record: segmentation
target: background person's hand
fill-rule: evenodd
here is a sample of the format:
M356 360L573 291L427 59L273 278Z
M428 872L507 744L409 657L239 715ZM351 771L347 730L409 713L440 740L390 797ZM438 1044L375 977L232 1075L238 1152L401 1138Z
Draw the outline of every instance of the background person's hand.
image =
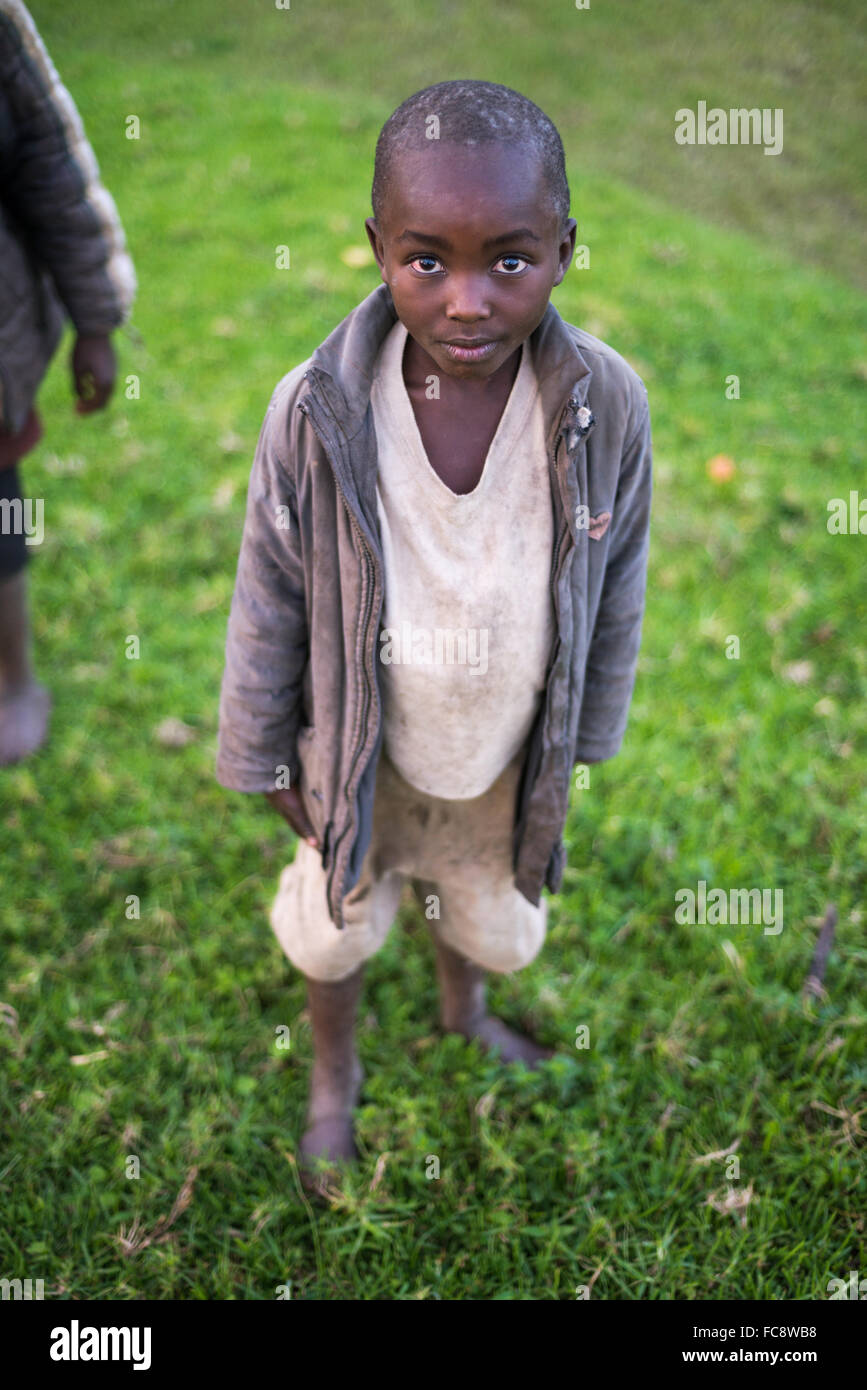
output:
M287 822L296 833L315 849L320 848L303 803L300 793L297 788L279 788L264 794L269 803Z
M76 412L82 415L104 408L112 393L116 375L116 359L109 334L101 335L78 335L71 356L71 363L76 397Z

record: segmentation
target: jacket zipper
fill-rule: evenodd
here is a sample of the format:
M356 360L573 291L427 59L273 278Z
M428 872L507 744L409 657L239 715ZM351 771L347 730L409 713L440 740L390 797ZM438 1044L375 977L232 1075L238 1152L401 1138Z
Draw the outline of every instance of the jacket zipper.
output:
M559 578L560 556L564 541L567 537L569 530L565 513L555 545L552 567L551 591L558 619L558 634L552 661L549 667L548 676L549 680L559 654L561 643L559 632L559 606L557 592ZM565 432L561 426L555 439L553 448L552 459L555 486L559 489L559 483L557 477L557 453L560 442Z
M351 760L347 783L347 798L350 808L350 821L343 833L334 843L331 862L328 872L327 890L330 899L340 850L353 825L357 831L357 819L354 808L358 783L354 781L356 770L366 741L365 728L372 701L371 691L375 682L375 672L370 670L368 632L374 607L374 601L376 588L375 569L369 549L340 485L335 483L347 509L352 529L361 547L364 567L365 594L362 617L364 674L362 701L359 724L359 737Z

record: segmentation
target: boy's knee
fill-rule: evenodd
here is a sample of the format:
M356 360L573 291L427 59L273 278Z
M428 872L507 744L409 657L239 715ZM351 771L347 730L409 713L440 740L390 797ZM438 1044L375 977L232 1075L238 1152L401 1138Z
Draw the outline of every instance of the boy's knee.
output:
M302 931L300 914L291 891L284 891L284 881L281 876L281 888L269 913L269 921L279 944L290 963L306 977L319 983L336 983L352 973L361 962L355 952L347 949L346 936L330 920L317 923L316 929L311 932L309 922Z
M540 952L545 936L544 928L534 927L523 932L519 939L511 941L496 941L485 944L484 954L486 958L480 962L487 971L494 973L510 973L524 968L530 964Z
M486 922L467 924L456 929L453 923L449 944L487 971L494 973L512 973L529 965L539 953L545 940L547 919L547 901L543 898L536 908L515 889L514 896L506 909L499 912L494 908Z
M390 928L400 897L401 880L396 876L373 882L365 872L356 887L344 898L344 928L339 930L329 915L326 892L326 878L318 852L300 841L294 862L283 869L269 917L272 928L283 951L292 964L308 978L321 983L337 983L352 973L382 946Z
M351 972L355 964L346 959L346 945L342 934L328 917L323 892L321 904L314 905L318 854L301 841L296 851L296 860L282 870L276 895L269 914L269 921L280 946L292 965L308 978L321 982L335 982Z

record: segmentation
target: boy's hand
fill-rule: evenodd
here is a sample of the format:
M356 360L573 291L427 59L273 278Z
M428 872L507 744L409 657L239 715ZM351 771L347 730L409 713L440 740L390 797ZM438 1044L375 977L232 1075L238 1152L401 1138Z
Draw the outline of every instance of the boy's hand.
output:
M77 396L76 411L80 414L90 413L103 408L112 394L116 373L116 359L109 335L81 335L77 337L71 357L71 363L75 392Z
M269 803L287 822L293 830L311 846L316 849L320 848L299 792L297 788L279 788L264 794Z

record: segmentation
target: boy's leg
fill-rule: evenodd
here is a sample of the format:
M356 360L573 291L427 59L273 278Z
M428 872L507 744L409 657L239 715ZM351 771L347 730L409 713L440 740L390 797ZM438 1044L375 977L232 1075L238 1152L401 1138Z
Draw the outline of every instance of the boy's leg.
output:
M363 1075L355 1044L355 1027L357 1008L362 989L363 967L341 981L324 983L307 978L307 995L313 1035L314 1058L306 1130L298 1146L305 1158L353 1159L356 1155L353 1131L352 1113L358 1101Z
M329 917L326 899L326 876L319 852L300 840L293 863L284 868L270 916L271 925L286 956L305 976L313 1036L314 1055L306 1128L299 1147L304 1159L352 1159L356 1154L353 1136L353 1111L357 1103L363 1075L355 1044L355 1020L362 987L364 961L377 951L385 941L399 905L404 879L392 873L374 877L371 856L363 865L360 880L343 901L345 927L339 931Z
M553 1051L542 1046L530 1038L508 1027L503 1021L488 1013L486 999L487 971L448 944L434 921L430 923L436 952L436 967L440 996L440 1015L442 1026L446 1031L459 1033L469 1039L475 1038L488 1050L496 1050L505 1062L522 1060L529 1068L553 1056ZM423 902L437 891L437 884L417 882L412 886Z
M515 799L524 756L520 752L486 793L470 800L448 802L429 798L424 819L424 835L417 844L417 863L425 877L413 875L413 891L424 906L434 894L437 908L430 924L436 948L443 1027L477 1039L487 1048L498 1050L505 1061L521 1059L530 1067L554 1054L486 1012L486 971L505 973L522 968L535 958L544 941L547 918L547 901L533 907L514 886L511 852Z

